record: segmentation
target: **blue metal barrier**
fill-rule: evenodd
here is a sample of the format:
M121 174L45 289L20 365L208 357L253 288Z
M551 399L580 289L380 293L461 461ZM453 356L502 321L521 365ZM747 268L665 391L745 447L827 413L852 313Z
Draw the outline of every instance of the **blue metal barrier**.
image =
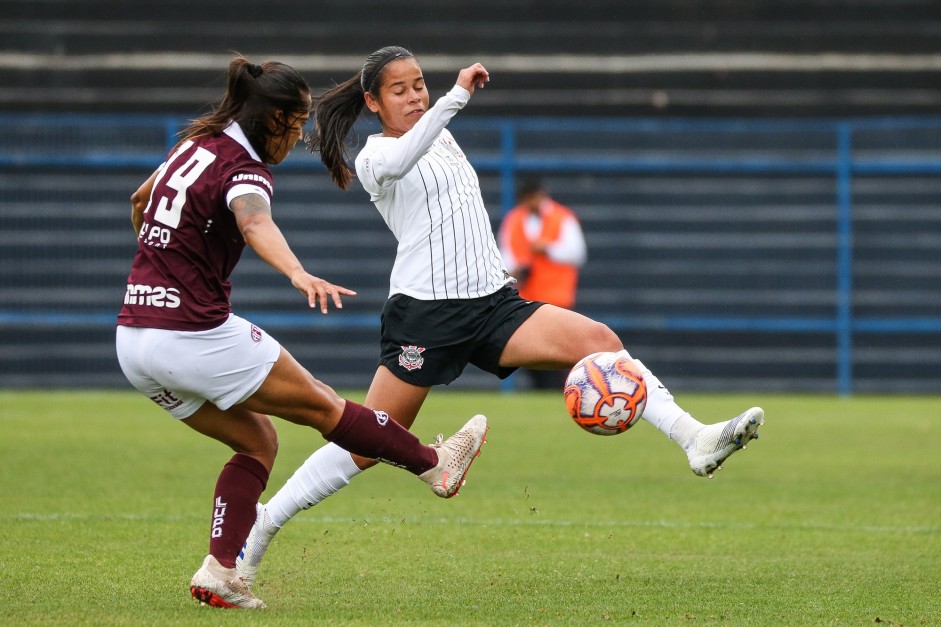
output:
M720 172L788 172L826 173L835 175L838 213L837 282L837 307L834 319L762 319L689 317L668 319L602 318L609 326L636 328L790 331L833 331L837 338L837 370L838 392L844 396L852 392L853 333L858 332L915 332L936 333L941 326L941 319L918 320L899 318L888 320L853 319L853 225L852 180L854 173L877 174L941 173L941 160L856 160L853 151L853 133L861 129L913 129L941 127L941 119L924 120L893 119L883 120L790 122L786 121L726 121L712 122L690 121L572 121L544 120L499 122L502 154L499 159L483 160L476 164L476 168L499 170L501 174L503 210L508 210L513 204L515 173L519 170L543 172L564 170L634 172L664 172L687 171ZM679 130L690 128L718 130L724 132L760 132L764 130L804 132L813 131L834 134L836 147L833 158L806 160L774 158L764 160L638 159L608 159L522 158L516 155L516 135L521 129L550 132L558 130L599 130L649 129L654 132L670 129Z
M703 316L595 316L612 327L639 329L700 330L833 333L836 339L838 393L852 393L854 334L941 333L941 317L895 317L874 319L853 315L854 177L874 175L941 175L941 142L915 154L860 154L854 144L858 134L871 131L916 133L923 130L941 136L941 118L818 121L767 121L491 119L455 119L450 126L453 130L487 137L467 152L478 171L498 174L500 185L500 200L504 213L512 206L519 172L668 173L801 173L833 176L837 213L836 306L832 317L725 317ZM14 171L19 168L105 168L154 167L159 163L185 123L184 119L158 116L60 116L4 114L0 116L0 168ZM774 154L773 146L756 156L706 158L652 154L573 156L561 151L524 149L519 138L523 134L550 134L565 132L614 133L618 132L669 133L702 132L725 134L812 133L830 137L832 149L825 155L815 153L809 157ZM90 137L105 130L114 133L153 130L163 141L141 148L70 150L55 143L30 142L35 136L51 136L65 128L86 130ZM0 325L26 325L113 324L112 314L69 314L38 311L26 313L0 310ZM256 311L253 317L272 326L375 327L375 316L349 316L322 320L308 316ZM277 167L283 170L300 170L320 167L315 158L307 154Z

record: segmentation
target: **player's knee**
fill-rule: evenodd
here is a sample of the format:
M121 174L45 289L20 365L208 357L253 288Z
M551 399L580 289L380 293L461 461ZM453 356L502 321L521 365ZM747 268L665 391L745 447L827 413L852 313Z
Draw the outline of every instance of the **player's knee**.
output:
M311 375L309 379L310 386L308 390L308 410L311 417L311 426L316 426L325 422L331 422L334 418L342 413L346 402L335 390L325 383L317 379Z
M314 428L322 432L337 421L344 411L346 400L337 394L333 389L310 376L308 380L309 385L304 389L303 394L296 407L295 411L283 417L293 422Z
M267 415L258 415L252 437L247 441L238 442L233 445L235 451L255 458L270 470L278 453L279 443L277 432L273 422Z
M265 455L273 461L277 454L279 447L279 441L276 429L272 420L267 415L262 422L263 426L263 435L261 444Z
M584 339L585 354L604 351L613 352L621 350L624 347L618 335L609 327L605 324L593 320L586 331Z

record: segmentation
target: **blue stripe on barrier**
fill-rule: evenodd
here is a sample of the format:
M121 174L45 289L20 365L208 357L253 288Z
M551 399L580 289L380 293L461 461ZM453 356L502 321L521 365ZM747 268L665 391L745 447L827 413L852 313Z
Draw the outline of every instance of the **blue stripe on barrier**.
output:
M812 333L816 332L833 333L841 323L835 318L712 317L692 316L616 316L594 315L589 311L584 314L615 329L722 331L754 331ZM294 329L314 328L360 330L379 329L379 314L351 314L333 311L328 316L315 311L307 313L289 313L265 311L245 311L237 314L264 327ZM116 325L116 312L96 312L0 311L0 326L32 327L37 328L108 327ZM852 331L859 333L935 333L941 331L941 318L923 318L860 319L853 320Z

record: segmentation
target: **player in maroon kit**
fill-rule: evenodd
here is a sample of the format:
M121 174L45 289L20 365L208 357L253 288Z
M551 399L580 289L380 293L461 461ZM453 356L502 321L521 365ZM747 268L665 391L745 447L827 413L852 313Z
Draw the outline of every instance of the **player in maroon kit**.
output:
M342 308L341 297L356 294L306 272L272 219L273 177L268 165L281 163L295 145L310 114L311 97L308 85L293 68L273 61L257 66L239 55L229 64L226 94L211 112L193 121L168 158L132 197L132 218L139 244L128 279L126 294L117 322L116 345L120 365L131 384L184 424L231 447L236 452L220 472L215 489L209 553L191 581L191 595L202 603L220 607L265 607L234 570L235 560L255 520L257 502L264 489L277 452L277 437L269 413L319 430L327 440L358 454L402 467L426 481L439 497L454 496L485 438L487 424L484 416L475 416L455 435L428 447L385 414L340 398L331 388L316 379L262 329L231 313L229 277L247 243L265 261L288 278L312 306L327 314L329 301Z

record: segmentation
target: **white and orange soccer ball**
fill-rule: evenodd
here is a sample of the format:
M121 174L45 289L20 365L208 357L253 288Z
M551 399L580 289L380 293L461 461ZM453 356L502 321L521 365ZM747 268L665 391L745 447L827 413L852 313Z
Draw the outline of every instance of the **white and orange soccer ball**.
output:
M570 371L564 386L564 397L567 409L575 422L585 430L597 435L614 435L625 432L639 420L644 411L647 399L647 390L642 373L625 351L593 353L580 360Z

